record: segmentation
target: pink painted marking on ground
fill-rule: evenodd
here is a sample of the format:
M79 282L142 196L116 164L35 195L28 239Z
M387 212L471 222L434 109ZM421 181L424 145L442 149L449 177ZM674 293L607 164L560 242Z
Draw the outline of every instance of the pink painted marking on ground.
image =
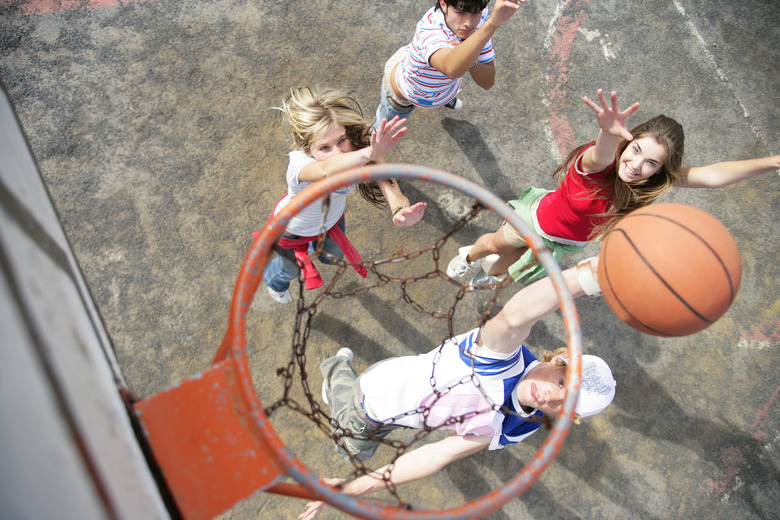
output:
M777 432L778 426L774 422L772 418L772 410L777 407L780 400L780 387L779 387L772 396L767 404L757 415L753 426L757 431L752 436L757 440L771 440L771 435Z
M766 342L775 342L780 341L780 322L775 322L775 327L770 336L764 331L767 329L760 329L756 330L752 333L742 333L741 338L749 341Z
M748 455L760 457L761 453L755 453L755 446L742 447L729 447L720 454L719 461L723 469L707 481L707 491L710 496L719 497L728 491L741 472L749 466ZM758 412L753 426L755 430L751 437L760 442L771 442L776 439L778 426L774 421L775 410L780 402L780 385L770 398L765 407Z
M109 7L115 7L121 4L127 4L133 2L148 2L157 0L48 0L29 0L21 2L18 0L0 0L0 8L7 8L11 6L18 6L18 11L12 13L22 15L36 15L61 12L73 10L95 9Z
M573 132L563 112L565 107L567 93L566 89L568 65L575 36L581 23L585 16L585 10L591 0L571 0L565 5L564 10L573 12L559 18L555 25L550 52L550 65L548 69L547 82L549 89L547 99L547 106L550 113L550 126L555 143L562 157L576 147Z

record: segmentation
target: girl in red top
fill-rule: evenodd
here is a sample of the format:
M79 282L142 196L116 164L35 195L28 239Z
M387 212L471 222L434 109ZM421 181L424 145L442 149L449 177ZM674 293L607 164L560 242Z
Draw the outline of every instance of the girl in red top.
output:
M659 115L637 126L630 133L625 125L626 119L638 109L639 103L635 103L626 110L620 111L617 96L613 90L609 101L600 88L598 94L600 105L584 96L584 101L596 114L600 129L596 140L574 149L555 171L554 177L560 179L559 187L554 191L531 187L524 191L520 198L509 202L528 225L534 228L559 262L565 254L580 251L591 241L608 233L623 216L636 209L652 203L670 191L672 187L707 188L721 187L780 169L780 155L757 159L717 163L702 167L682 167L684 133L681 125L669 117ZM527 283L542 277L545 273L522 237L513 227L505 223L497 232L483 235L473 245L460 248L459 253L449 264L447 274L454 278L472 275L471 285L494 285L508 273L516 281L522 279Z

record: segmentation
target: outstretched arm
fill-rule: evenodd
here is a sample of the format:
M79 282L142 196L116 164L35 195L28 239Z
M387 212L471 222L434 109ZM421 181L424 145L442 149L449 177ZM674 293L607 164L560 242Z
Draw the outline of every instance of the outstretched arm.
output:
M358 496L386 489L387 484L383 477L387 478L395 487L400 485L427 477L437 472L449 463L474 453L489 445L491 436L460 435L454 434L442 440L422 446L399 457L392 466L388 465L352 481L347 483L342 489L344 493ZM326 505L322 501L307 503L307 510L299 516L299 520L310 520L319 514ZM336 483L332 480L326 480L326 483Z
M635 103L627 109L620 111L616 91L611 91L609 103L602 89L598 89L597 94L600 102L600 106L586 96L582 99L595 112L600 127L595 146L584 153L582 164L586 172L594 172L603 170L613 162L618 143L621 137L629 141L634 138L625 125L625 120L639 108L639 102Z
M507 302L499 313L484 325L478 341L480 345L495 352L510 353L517 349L526 339L535 323L554 311L559 307L558 297L552 281L548 276L524 288L517 293ZM574 299L585 294L577 274L577 266L562 271L564 282ZM598 258L594 257L583 262L589 263L591 273L593 278L597 278Z
M369 146L361 149L345 153L340 153L329 156L327 159L310 163L303 167L299 175L299 180L305 182L315 182L331 175L370 163L379 161L396 146L402 137L407 133L408 129L405 125L407 119L400 119L396 116L389 122L383 119L380 127L372 133Z
M436 51L430 58L430 65L452 79L460 78L467 73L479 56L484 47L492 37L496 30L515 13L519 7L526 0L496 0L494 8L486 22L459 44L452 48L444 48Z
M683 168L683 175L675 186L693 188L716 188L725 186L772 172L780 169L780 155L768 157L737 161L720 162L706 166Z
M407 227L413 225L422 219L427 203L421 202L412 205L407 197L404 196L397 181L393 180L378 180L377 182L393 214L393 222L396 227Z

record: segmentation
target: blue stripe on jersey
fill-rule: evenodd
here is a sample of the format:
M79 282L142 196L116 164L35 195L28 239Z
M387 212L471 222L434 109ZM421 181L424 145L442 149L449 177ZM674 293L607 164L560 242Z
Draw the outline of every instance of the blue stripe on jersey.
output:
M473 365L475 373L482 376L494 376L504 373L518 365L522 357L524 367L536 358L524 346L519 349L511 356L505 359L499 359L491 357L480 356L473 353L478 347L475 342L481 329L477 329L474 333L470 334L462 340L459 346L459 356L464 363L469 366ZM506 380L512 379L516 381L523 372ZM512 383L510 390L515 386Z
M502 447L519 442L526 436L536 431L541 426L541 422L530 422L512 413L505 413L502 425L502 430L499 439L499 443ZM511 399L507 399L503 405L513 412L516 412ZM543 416L543 412L537 411L532 417L540 420Z

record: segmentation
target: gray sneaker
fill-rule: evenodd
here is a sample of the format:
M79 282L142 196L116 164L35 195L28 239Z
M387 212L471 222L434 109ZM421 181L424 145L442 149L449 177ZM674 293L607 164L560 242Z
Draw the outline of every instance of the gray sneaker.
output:
M353 356L353 351L347 347L342 347L336 354L336 356L339 356L347 358L351 363L353 360L354 354Z
M507 274L503 274L495 276L490 275L480 268L478 272L473 276L470 282L470 288L473 290L494 290L505 278Z

